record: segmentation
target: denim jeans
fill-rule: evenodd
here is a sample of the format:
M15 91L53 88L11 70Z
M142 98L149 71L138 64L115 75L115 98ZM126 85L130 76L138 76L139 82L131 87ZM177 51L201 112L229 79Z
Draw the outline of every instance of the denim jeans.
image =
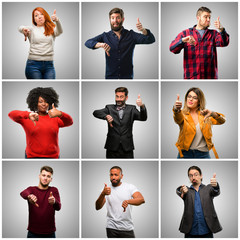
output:
M55 79L55 70L53 61L43 61L27 60L26 66L25 73L27 79Z
M36 234L29 231L28 230L27 238L56 238L55 232L54 232L50 234Z
M183 155L184 157L182 158L202 158L209 159L211 158L209 152L210 151L204 152L197 150L193 150L189 149L188 151L182 150ZM177 158L180 158L180 155L179 152Z

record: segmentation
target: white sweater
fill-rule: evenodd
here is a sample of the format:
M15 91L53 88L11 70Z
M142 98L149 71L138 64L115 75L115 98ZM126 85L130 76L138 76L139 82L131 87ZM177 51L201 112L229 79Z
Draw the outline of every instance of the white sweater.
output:
M20 32L23 33L23 29L25 28L30 30L28 37L30 43L30 47L28 59L30 60L43 61L53 61L54 51L54 45L55 37L59 36L63 31L62 28L60 21L58 20L59 21L55 22L56 26L54 29L54 34L50 36L46 36L44 35L45 29L44 27L38 27L34 25L32 26L20 26L19 29Z

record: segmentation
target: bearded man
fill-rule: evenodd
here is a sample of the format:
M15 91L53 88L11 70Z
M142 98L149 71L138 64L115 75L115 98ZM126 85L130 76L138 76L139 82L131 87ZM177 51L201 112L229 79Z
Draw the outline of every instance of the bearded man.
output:
M28 201L29 212L29 216L28 233L27 238L54 238L56 237L55 233L56 229L55 222L55 211L59 211L61 209L61 205L59 193L57 188L49 186L50 182L52 181L53 169L48 166L43 166L40 171L39 178L39 182L38 186L31 186L26 189L20 193L23 199Z
M133 52L136 44L150 44L155 42L155 38L151 32L143 27L138 18L136 26L138 30L142 32L142 34L136 32L132 30L127 30L122 26L124 21L124 13L122 9L118 8L113 8L109 13L109 18L111 29L111 31L103 33L95 37L90 39L85 42L85 46L91 49L103 48L105 52L106 66L105 79L133 79Z
M134 230L134 226L133 224L131 215L132 205L138 206L146 202L145 201L142 195L134 185L126 183L121 181L123 177L122 169L118 166L113 166L110 170L110 178L111 184L109 187L105 182L104 187L101 193L95 204L96 210L100 210L106 202L107 208L107 227L106 229L108 238L135 238Z
M192 28L187 29L178 34L178 36L171 42L170 47L170 51L175 54L179 54L183 48L184 50L184 79L218 79L217 52L216 47L226 47L229 43L229 36L224 28L220 22L219 16L214 23L214 25L217 30L208 29L210 25L211 19L211 10L206 7L200 7L197 11L196 17L197 19L197 24Z
M134 158L133 149L134 151L133 134L132 136L133 125L134 120L147 121L147 111L145 106L142 102L140 95L139 94L136 103L139 108L140 106L140 112L135 105L129 105L125 103L128 98L128 89L124 87L120 87L115 90L115 98L116 104L106 105L104 109L96 110L92 114L97 118L102 119L108 121L108 131L107 138L105 146L106 152L106 158Z

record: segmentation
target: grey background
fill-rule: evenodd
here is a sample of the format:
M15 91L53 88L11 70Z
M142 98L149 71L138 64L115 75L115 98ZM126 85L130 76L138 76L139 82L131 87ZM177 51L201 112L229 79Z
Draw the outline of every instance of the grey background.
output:
M211 24L209 29L215 29L214 25L214 21L216 21L218 16L220 17L220 21L230 36L230 44L226 47L217 47L218 68L219 78L222 79L238 79L238 3L236 2L186 2L170 2L172 3L164 2L161 5L161 78L166 79L170 79L183 78L183 50L178 54L173 54L169 49L170 44L181 31L192 27L197 24L196 13L199 7L204 6L208 7L212 11L211 16Z
M79 162L75 161L3 161L2 174L3 178L2 183L2 227L2 238L26 238L27 234L28 218L28 206L27 201L20 196L20 192L30 186L38 186L39 182L39 175L41 167L45 165L51 166L54 170L53 179L50 185L58 188L62 205L61 211L55 211L56 235L59 238L75 238L79 237Z
M139 206L133 206L132 211L132 216L136 238L157 238L158 236L159 221L158 217L159 207L158 191L159 188L158 161L123 161L119 162L113 161L83 161L82 166L82 238L106 238L106 205L101 210L97 211L95 209L95 202L99 196L103 188L105 182L108 186L110 182L109 172L110 168L116 165L121 167L123 171L123 177L122 181L135 185L142 194L145 200L145 203Z
M201 82L183 81L185 82L162 82L161 87L161 158L176 158L178 153L177 147L174 145L177 141L179 133L179 126L174 122L172 109L178 94L180 95L180 101L182 101L184 106L184 98L188 89L192 87L199 87L204 93L206 101L206 108L220 113L224 114L226 118L226 122L222 125L213 125L212 128L213 135L212 140L215 146L217 152L220 158L238 158L238 82L213 82L209 81ZM211 158L215 158L212 149L210 153Z
M220 187L221 193L218 197L214 198L214 204L220 223L224 227L222 231L213 236L217 238L238 238L238 162L236 161L171 161L162 161L161 166L161 230L162 228L161 237L166 238L171 238L184 237L183 233L180 233L178 229L179 228L184 208L183 200L176 194L176 188L184 184L190 187L191 183L187 175L187 171L190 166L197 165L202 171L204 185L210 184L210 180L215 172L216 173L216 177Z
M104 148L108 128L106 121L94 117L92 113L95 110L104 108L108 104L115 104L115 89L122 86L127 87L129 91L129 96L126 103L135 105L139 93L144 104L146 105L148 117L147 121L134 121L133 126L133 136L135 148L134 152L135 158L158 158L158 150L159 146L158 139L158 111L159 107L158 92L158 82L123 82L119 83L107 81L108 82L82 82L82 158L105 158L106 152Z
M50 17L53 13L54 9L56 9L57 16L59 17L64 32L58 37L56 37L54 47L54 62L56 73L56 79L75 79L79 78L79 3L63 2L59 3L59 2L50 3L46 2L36 2L38 3L26 2L18 3L14 2L10 3L4 2L2 5L2 30L5 34L2 35L2 79L25 79L25 68L30 45L28 39L25 43L23 34L18 31L18 27L22 25L28 26L32 26L32 10L37 7L43 7L48 13Z
M123 9L125 18L123 25L125 29L141 33L136 29L137 18L139 17L140 21L144 27L150 29L156 40L153 44L141 45L136 45L135 47L133 59L134 71L134 79L158 79L158 68L159 63L158 58L158 46L159 24L158 11L159 7L157 2L107 2L97 2L87 3L83 2L82 5L82 79L101 79L105 78L105 53L102 48L94 50L89 49L84 45L87 40L105 32L110 31L109 12L112 8L118 7Z
M21 125L13 121L8 117L8 113L13 110L30 111L27 106L26 99L30 90L36 87L53 87L59 96L59 105L58 109L69 114L73 119L73 125L59 129L59 136L60 158L79 158L79 83L75 82L45 82L37 81L31 82L3 82L2 87L2 158L24 158L24 154L26 146L26 137L25 132Z

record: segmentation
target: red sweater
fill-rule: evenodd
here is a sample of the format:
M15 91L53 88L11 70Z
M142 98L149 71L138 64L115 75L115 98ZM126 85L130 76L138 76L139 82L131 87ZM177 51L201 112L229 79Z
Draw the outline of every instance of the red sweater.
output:
M34 233L39 234L48 234L52 233L56 231L55 222L55 210L58 211L61 209L61 205L59 193L57 188L53 187L48 187L48 189L46 190L39 189L37 186L31 186L26 189L19 194L25 199L28 200L28 195L33 194L37 197L37 203L39 207L35 206L35 205L28 202L29 210L29 219L28 230ZM52 205L48 204L48 200L51 191L55 199L55 203Z
M43 116L39 116L39 120L35 121L36 125L29 119L29 113L31 112L26 111L22 111L14 110L16 111L11 111L8 115L12 120L22 125L25 131L26 135L26 140L27 144L26 149L27 158L33 158L37 157L46 158L58 158L60 153L58 141L58 132L60 127L64 127L72 125L73 123L71 116L63 112L61 117L50 118L49 115Z

